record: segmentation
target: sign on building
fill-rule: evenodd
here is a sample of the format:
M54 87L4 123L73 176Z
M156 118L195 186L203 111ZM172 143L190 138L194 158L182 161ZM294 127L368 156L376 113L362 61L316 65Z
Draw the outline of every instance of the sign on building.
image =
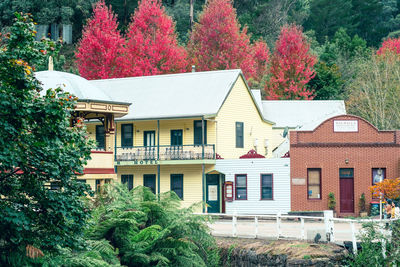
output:
M358 132L358 120L334 120L334 132Z

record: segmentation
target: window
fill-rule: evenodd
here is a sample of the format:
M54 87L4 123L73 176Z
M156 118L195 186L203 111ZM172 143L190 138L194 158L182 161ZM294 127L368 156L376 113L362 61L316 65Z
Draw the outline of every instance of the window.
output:
M173 191L177 194L179 198L183 199L183 174L171 174L170 178L171 184L171 191Z
M273 198L273 175L271 174L261 174L261 199L264 200L272 200Z
M386 178L386 168L373 168L372 171L372 185L374 185L383 180Z
M308 169L307 181L308 199L321 199L321 169Z
M247 200L247 175L243 175L241 174L239 175L235 175L235 192L236 200Z
M155 194L156 184L156 175L154 174L144 174L143 177L143 185L146 187L150 188L153 194Z
M97 147L103 149L105 149L105 133L104 126L102 125L96 125L96 137Z
M340 168L339 171L339 177L342 178L353 178L354 176L354 169L352 168Z
M131 124L122 124L121 127L121 146L124 147L132 147L133 145L133 125Z
M155 146L155 131L144 131L144 146L148 147L149 146Z
M243 134L244 130L244 126L243 122L236 122L236 148L243 148L244 146L244 136Z
M200 120L195 120L194 123L194 145L202 145L202 121ZM207 144L207 121L204 121L204 144Z
M129 190L133 189L133 175L121 175L121 182L122 184L126 184Z
M183 144L182 139L183 134L182 132L184 131L180 130L171 130L171 146L181 146Z
M56 181L52 182L50 184L50 189L52 190L56 190L60 189L60 183Z
M100 182L101 180L100 179L96 179L95 182L95 190L96 192L100 192L100 187L101 183Z

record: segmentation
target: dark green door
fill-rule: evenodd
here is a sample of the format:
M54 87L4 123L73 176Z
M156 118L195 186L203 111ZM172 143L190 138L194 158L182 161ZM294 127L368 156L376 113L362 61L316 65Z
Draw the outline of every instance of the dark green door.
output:
M156 181L156 175L154 174L144 174L143 179L143 185L151 189L151 190L155 195Z
M219 174L207 174L206 177L206 202L208 206L207 210L209 214L210 213L220 213L220 191L219 178Z

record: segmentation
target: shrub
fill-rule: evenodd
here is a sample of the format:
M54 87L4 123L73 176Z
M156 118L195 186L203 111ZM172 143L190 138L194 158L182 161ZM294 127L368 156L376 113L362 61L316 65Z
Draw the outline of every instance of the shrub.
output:
M366 204L365 195L366 194L362 193L359 200L359 206L360 212L365 212L366 210Z
M334 211L336 207L336 200L335 196L333 192L330 192L328 195L328 209L332 210Z

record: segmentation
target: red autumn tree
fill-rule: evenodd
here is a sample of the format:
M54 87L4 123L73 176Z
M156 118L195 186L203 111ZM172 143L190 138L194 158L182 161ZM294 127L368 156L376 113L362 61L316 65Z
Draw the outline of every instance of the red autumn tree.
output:
M270 79L267 83L265 88L268 99L313 99L313 92L308 90L306 85L315 75L313 67L316 62L316 57L310 53L310 47L305 38L300 28L294 25L284 26L276 43L275 50L271 58L270 71Z
M394 39L390 38L390 39L385 40L380 48L377 52L378 55L382 55L387 53L389 52L397 54L400 54L400 38Z
M254 60L255 74L253 78L256 82L260 82L263 77L267 72L268 65L270 53L269 55L269 49L266 43L262 40L257 40L252 46L252 55Z
M240 26L236 17L236 13L230 0L209 0L199 18L199 22L195 24L194 28L192 32L188 46L188 51L193 63L198 70L208 70L231 69L241 68L244 74L248 79L256 76L255 63L249 39L246 32L246 27L240 32ZM256 48L260 48L259 44Z
M160 0L142 0L139 4L132 17L132 21L129 26L127 35L128 39L127 48L127 56L130 66L127 70L128 76L143 76L170 73L184 72L187 68L187 57L185 49L178 45L175 30L175 26L171 18L166 13L164 7L162 7Z
M126 61L123 55L125 42L117 28L118 26L116 15L112 12L111 7L107 7L104 2L104 0L102 0L95 4L92 18L89 19L83 30L82 38L79 42L76 54L76 63L81 76L88 79L100 79L122 77L125 69Z
M382 181L373 186L369 187L370 190L373 198L378 198L382 195L383 198L388 199L398 199L400 196L400 178L397 178L393 179L385 179Z

